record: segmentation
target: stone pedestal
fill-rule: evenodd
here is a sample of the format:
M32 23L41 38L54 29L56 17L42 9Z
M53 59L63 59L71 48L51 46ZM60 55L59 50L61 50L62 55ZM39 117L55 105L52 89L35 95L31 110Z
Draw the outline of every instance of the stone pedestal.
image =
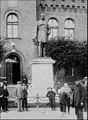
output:
M37 96L38 95L40 97L46 96L47 90L48 87L52 87L53 88L54 87L53 72L53 63L55 63L55 61L50 58L46 58L40 57L42 58L34 59L32 62L32 83L31 96Z

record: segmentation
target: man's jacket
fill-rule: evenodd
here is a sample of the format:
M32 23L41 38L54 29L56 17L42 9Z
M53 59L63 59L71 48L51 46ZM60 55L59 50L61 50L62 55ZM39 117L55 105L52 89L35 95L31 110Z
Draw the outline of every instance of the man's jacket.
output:
M84 104L86 96L85 88L81 85L77 85L79 86L76 86L74 93L74 100L75 106L80 107L81 107L81 103L82 101Z

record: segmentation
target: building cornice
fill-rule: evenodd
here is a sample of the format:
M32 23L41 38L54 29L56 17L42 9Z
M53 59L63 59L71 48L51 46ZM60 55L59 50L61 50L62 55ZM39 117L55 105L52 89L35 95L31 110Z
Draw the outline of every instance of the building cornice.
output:
M87 0L85 0L85 3L82 3L82 0L75 0L75 2L72 2L72 0L65 0L63 3L62 0L39 0L38 2L38 6L41 11L48 11L46 12L51 11L65 11L78 12L82 12L87 13Z

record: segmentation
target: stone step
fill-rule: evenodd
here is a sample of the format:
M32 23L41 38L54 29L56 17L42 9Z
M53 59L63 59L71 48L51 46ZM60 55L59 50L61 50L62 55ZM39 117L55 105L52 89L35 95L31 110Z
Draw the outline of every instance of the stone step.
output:
M34 103L29 103L27 104L29 108L33 108L40 107L38 108L46 107L50 107L49 101L48 103L38 103L40 104ZM13 103L15 102L9 101L8 106L8 108L17 108L17 104ZM55 103L56 107L59 107L59 103L55 102L57 103Z
M9 99L11 99L15 98L15 95L16 85L8 85L7 87L9 94Z

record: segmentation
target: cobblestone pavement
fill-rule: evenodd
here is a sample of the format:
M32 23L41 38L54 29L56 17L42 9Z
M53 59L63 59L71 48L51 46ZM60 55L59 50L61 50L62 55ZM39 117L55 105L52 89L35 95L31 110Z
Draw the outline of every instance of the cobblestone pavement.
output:
M8 112L1 112L0 115L1 113L0 118L1 119L63 119L61 120L68 119L66 120L71 119L75 120L76 119L75 112L74 108L71 108L70 113L71 114L66 113L66 114L62 116L62 113L61 113L59 108L56 109L56 111L53 111L49 108L29 108L28 111L18 112L16 108L10 108ZM82 113L84 114L84 119L88 120L87 119L87 112Z

